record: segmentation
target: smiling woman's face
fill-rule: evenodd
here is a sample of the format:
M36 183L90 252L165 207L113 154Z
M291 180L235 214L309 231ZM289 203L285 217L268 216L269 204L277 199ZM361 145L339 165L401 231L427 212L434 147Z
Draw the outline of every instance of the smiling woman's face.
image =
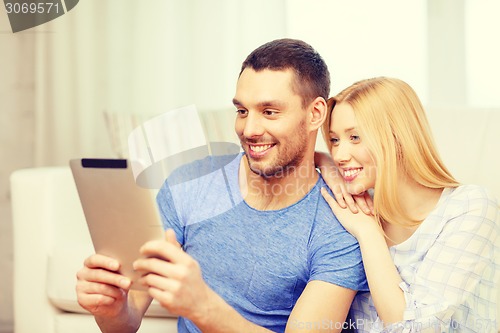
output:
M359 134L357 121L352 107L346 103L340 103L333 109L330 125L329 137L332 145L331 152L334 161L346 183L349 193L354 195L362 193L375 186L376 174L376 166L373 157L365 144Z

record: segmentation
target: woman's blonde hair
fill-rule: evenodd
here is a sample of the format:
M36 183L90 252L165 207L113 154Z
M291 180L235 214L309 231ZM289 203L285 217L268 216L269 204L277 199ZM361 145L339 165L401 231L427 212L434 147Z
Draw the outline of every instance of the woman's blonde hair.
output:
M379 223L383 221L390 223L402 225L401 221L412 221L411 226L422 222L412 219L408 212L402 210L397 191L399 176L403 176L429 188L457 187L459 184L444 165L437 151L423 106L415 92L407 83L398 79L383 77L378 77L357 82L328 100L329 111L322 129L324 138L330 151L331 147L329 136L331 117L336 105L346 103L352 107L359 126L358 130L362 141L366 143L376 163L376 185L374 189L374 207L375 215Z

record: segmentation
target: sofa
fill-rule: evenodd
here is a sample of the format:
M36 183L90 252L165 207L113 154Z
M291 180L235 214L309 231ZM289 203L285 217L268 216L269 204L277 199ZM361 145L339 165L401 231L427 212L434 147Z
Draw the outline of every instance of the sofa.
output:
M85 312L76 301L75 287L77 270L81 267L84 259L92 253L93 249L70 169L65 166L56 167L34 168L17 170L11 176L11 184L14 248L14 323L15 333L31 333L35 332L52 333L80 332L85 333L100 332L92 316ZM477 183L487 186L496 196L500 198L500 158L497 145L500 141L500 111L492 110L467 111L445 110L430 115L430 120L438 146L446 163L457 178L466 183ZM154 332L163 333L176 332L176 319L156 303L152 303L139 331L145 333ZM450 119L455 119L452 126Z

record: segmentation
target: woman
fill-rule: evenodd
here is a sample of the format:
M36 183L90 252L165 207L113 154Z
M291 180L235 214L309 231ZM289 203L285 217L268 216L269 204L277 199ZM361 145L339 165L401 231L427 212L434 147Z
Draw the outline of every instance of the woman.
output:
M329 100L329 114L323 128L323 133L335 164L344 178L348 192L353 196L373 191L373 214L367 214L362 211L356 214L342 207L323 189L323 195L342 224L360 243L370 293L358 293L352 305L350 315L357 332L496 332L496 295L495 284L498 280L500 211L496 199L483 188L475 185L460 185L445 167L437 152L422 105L412 88L401 80L382 77L357 82Z

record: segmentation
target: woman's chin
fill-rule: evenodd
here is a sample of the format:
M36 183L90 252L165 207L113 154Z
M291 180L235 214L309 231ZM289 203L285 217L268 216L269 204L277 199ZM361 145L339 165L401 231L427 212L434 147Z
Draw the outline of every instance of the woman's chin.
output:
M369 189L365 187L365 186L361 184L350 183L346 184L346 185L348 193L354 196L355 195L361 195Z

